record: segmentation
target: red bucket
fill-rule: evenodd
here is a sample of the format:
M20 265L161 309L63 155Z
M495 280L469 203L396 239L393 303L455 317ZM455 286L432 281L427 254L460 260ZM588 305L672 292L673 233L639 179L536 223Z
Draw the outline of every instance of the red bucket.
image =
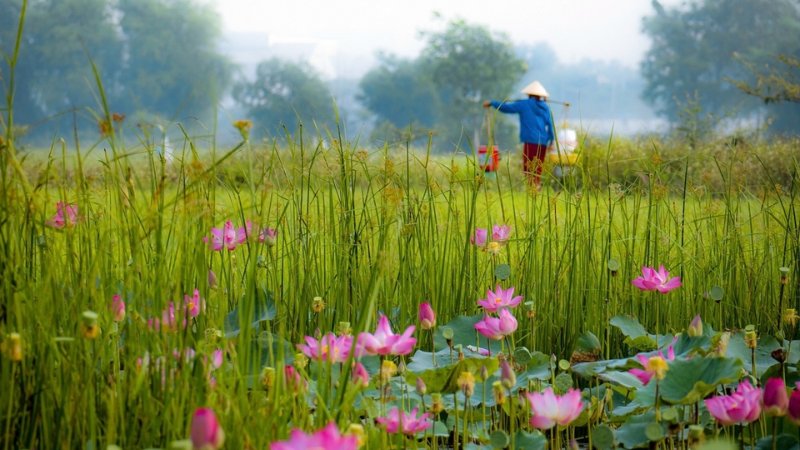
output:
M490 156L487 151L487 146L481 145L478 150L478 156L480 163L480 168L486 172L492 172L496 171L499 166L499 152L497 146L492 146L492 151Z

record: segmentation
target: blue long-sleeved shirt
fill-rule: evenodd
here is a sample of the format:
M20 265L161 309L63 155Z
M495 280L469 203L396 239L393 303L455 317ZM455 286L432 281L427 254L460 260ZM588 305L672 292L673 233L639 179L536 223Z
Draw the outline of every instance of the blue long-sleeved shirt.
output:
M520 120L520 141L530 143L544 145L550 145L554 140L554 129L551 112L549 107L545 101L534 98L529 98L510 102L490 101L491 106L504 113L510 113L519 114Z

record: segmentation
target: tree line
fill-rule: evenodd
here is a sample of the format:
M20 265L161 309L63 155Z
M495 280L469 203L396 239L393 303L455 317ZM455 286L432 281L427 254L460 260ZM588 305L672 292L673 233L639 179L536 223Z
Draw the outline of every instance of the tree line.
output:
M356 100L369 113L373 142L433 140L438 148L469 148L474 131L487 125L480 101L487 98L515 98L519 87L534 77L568 95L630 117L646 113L642 103L631 102L615 105L614 91L635 91L629 98L642 98L677 129L696 136L732 119L756 121L775 132L796 133L800 130L800 109L797 96L800 23L800 3L796 0L696 0L669 10L653 0L654 13L643 20L642 29L653 43L640 67L640 76L611 62L587 61L571 65L560 64L548 45L515 46L507 35L458 19L447 21L441 31L421 31L425 46L417 58L403 58L387 53L356 83ZM94 67L98 71L109 107L139 123L189 123L210 129L218 103L229 95L254 123L254 135L270 138L297 133L299 123L310 132L333 129L346 111L336 111L330 84L306 64L274 58L258 63L254 79L237 76L236 66L218 49L222 37L219 17L208 4L192 0L28 0L14 95L15 123L25 125L31 134L47 138L97 123L98 89L94 84ZM0 78L7 89L8 64L15 40L23 0L0 0ZM498 117L493 123L494 139L507 148L515 143L515 122L509 117ZM570 92L571 86L588 86L588 92Z

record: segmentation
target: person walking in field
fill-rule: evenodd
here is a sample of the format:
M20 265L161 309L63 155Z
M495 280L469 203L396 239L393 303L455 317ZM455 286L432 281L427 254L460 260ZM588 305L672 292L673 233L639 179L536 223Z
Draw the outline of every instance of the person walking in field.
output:
M545 100L548 96L547 92L539 81L534 81L520 91L528 95L527 99L508 102L503 102L494 100L482 102L485 108L493 107L503 113L518 114L520 123L520 140L523 144L523 170L530 185L538 190L541 185L541 175L543 163L548 149L554 142L554 126L551 111Z

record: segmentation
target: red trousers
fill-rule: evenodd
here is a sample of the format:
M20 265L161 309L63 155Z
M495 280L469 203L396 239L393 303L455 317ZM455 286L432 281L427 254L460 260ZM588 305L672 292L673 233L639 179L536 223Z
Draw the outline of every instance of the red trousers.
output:
M547 150L547 145L541 144L528 143L526 142L523 149L523 170L530 183L540 186L542 169Z

